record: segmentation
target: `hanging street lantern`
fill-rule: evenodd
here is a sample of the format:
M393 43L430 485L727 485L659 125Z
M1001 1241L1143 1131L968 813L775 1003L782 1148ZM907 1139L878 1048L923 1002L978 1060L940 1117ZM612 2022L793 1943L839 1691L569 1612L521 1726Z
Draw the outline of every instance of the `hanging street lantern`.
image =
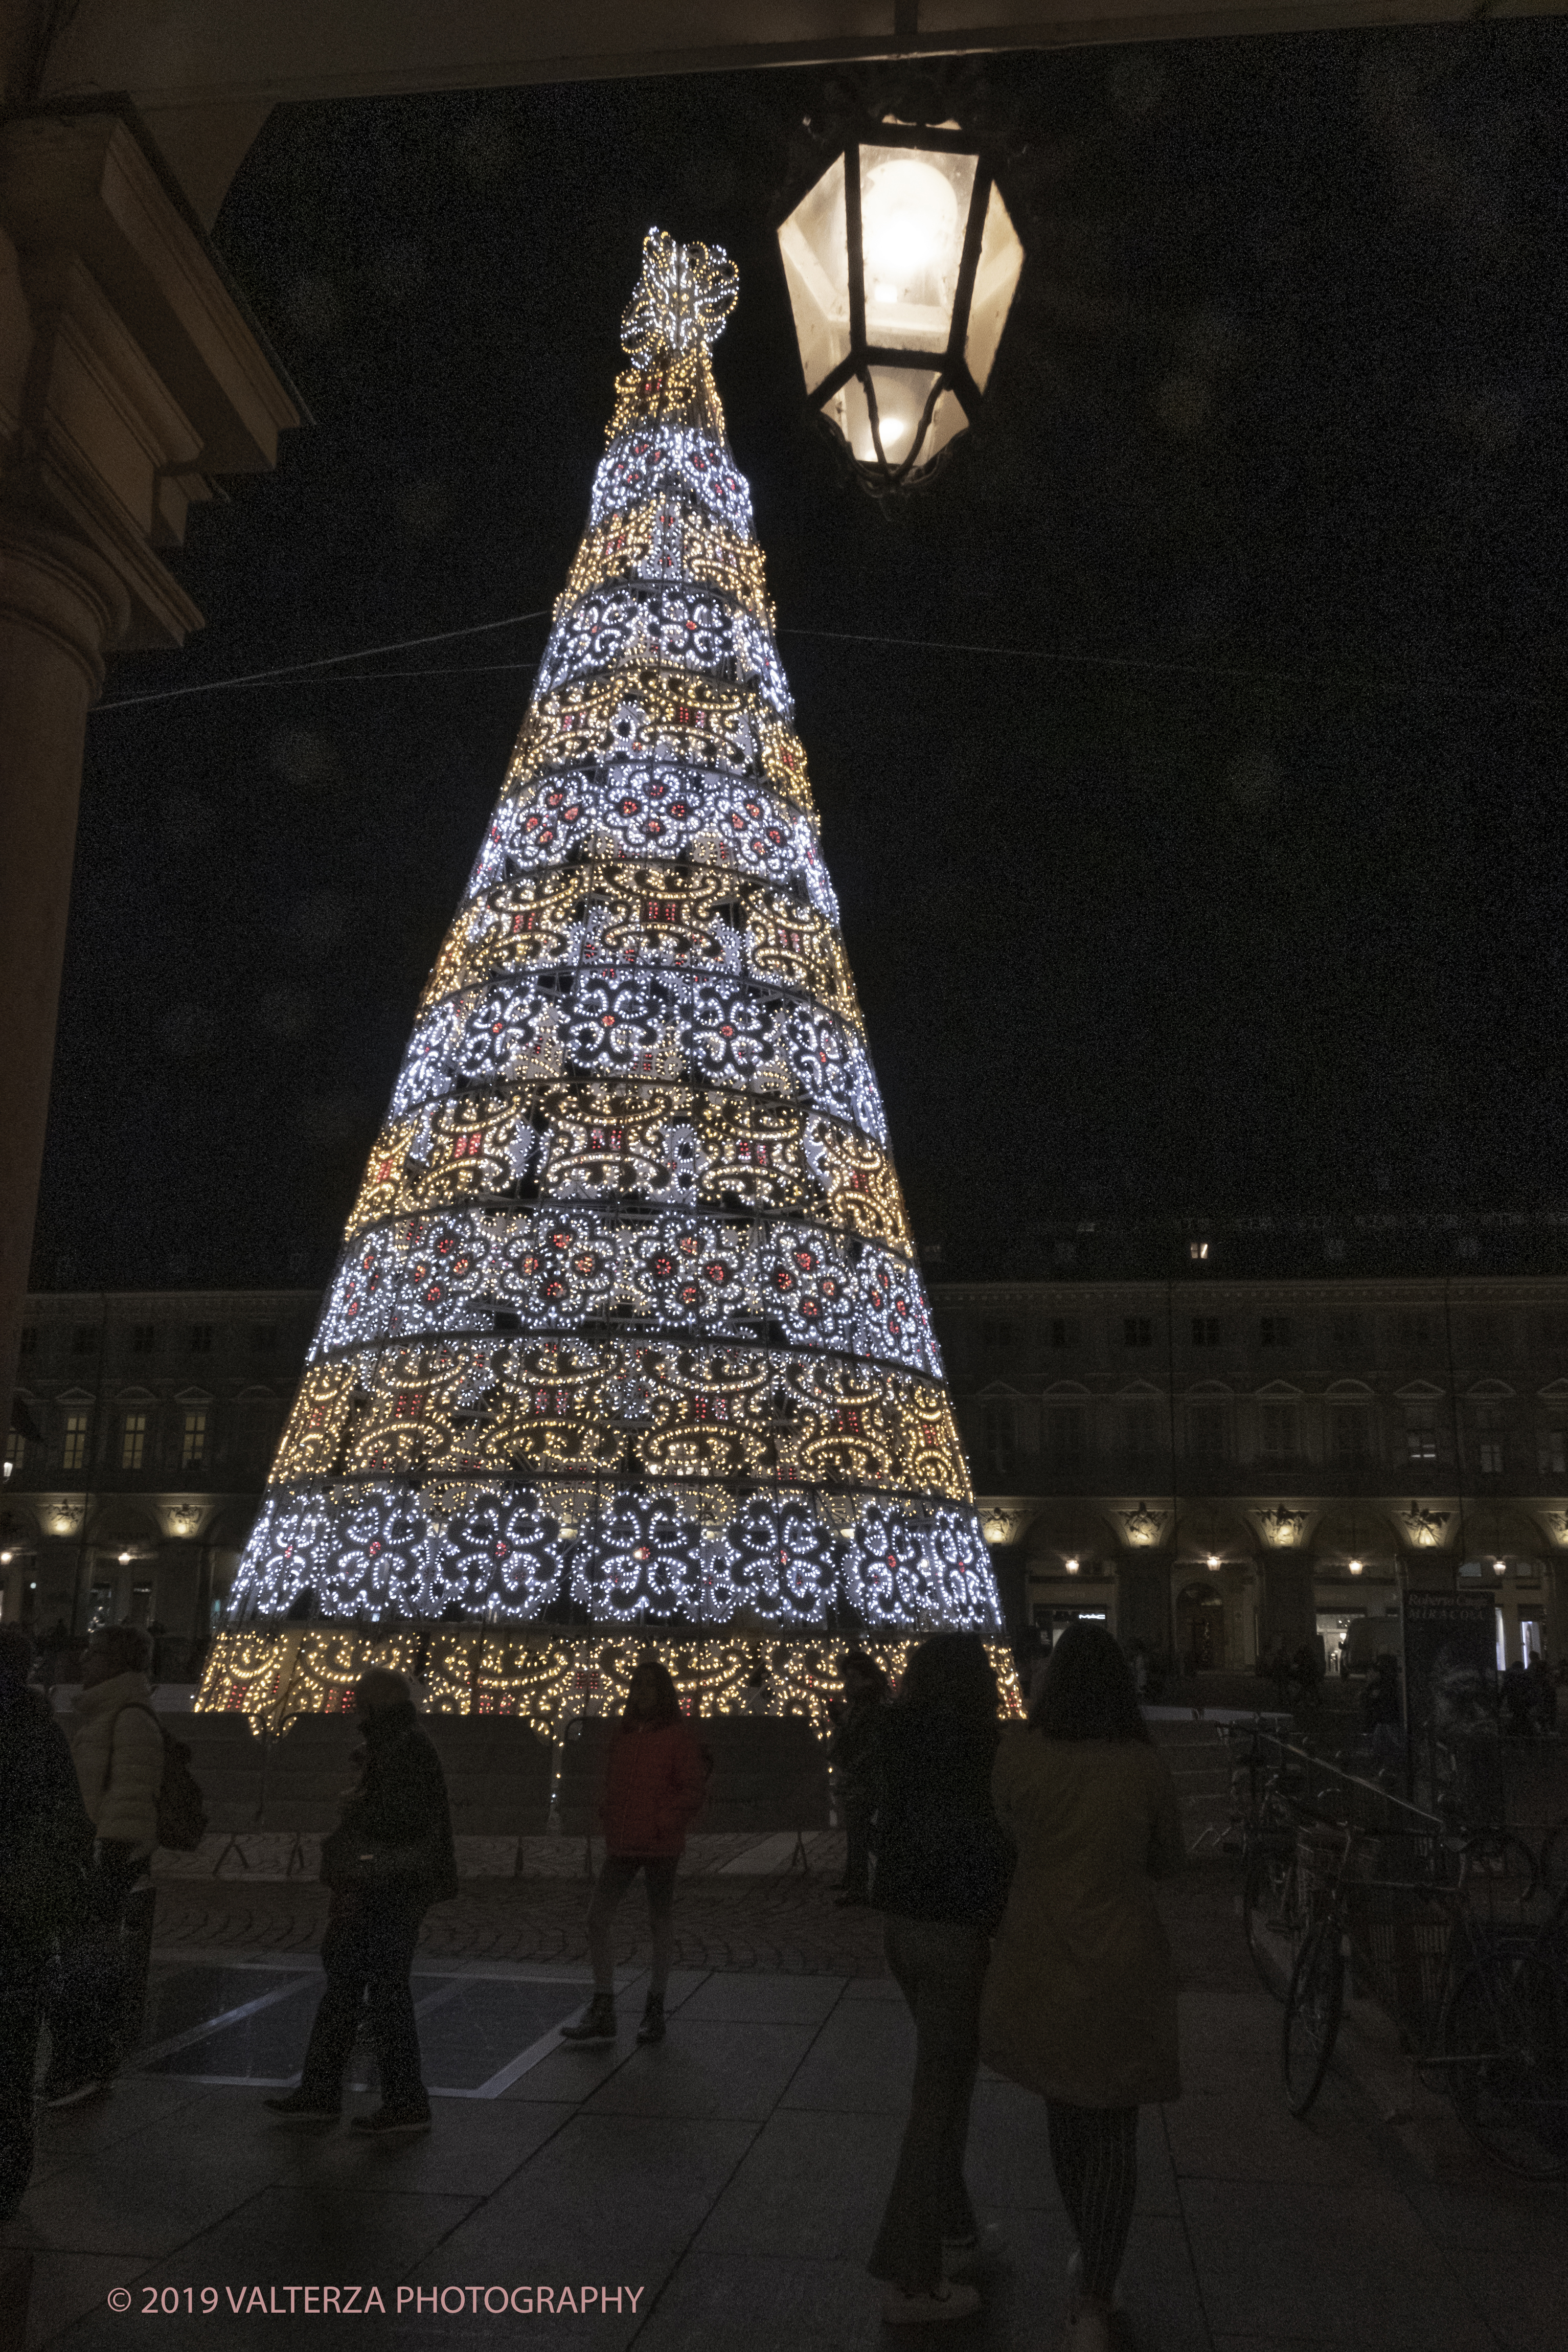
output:
M929 128L886 118L851 141L779 227L779 237L809 398L847 448L869 490L881 497L927 482L979 408L1019 278L1024 250L985 157L956 121Z

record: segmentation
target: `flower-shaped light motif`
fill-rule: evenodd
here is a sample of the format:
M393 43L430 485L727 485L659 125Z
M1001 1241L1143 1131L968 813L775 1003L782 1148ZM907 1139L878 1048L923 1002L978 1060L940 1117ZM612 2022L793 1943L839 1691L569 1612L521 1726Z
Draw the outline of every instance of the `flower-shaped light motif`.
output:
M604 1311L612 1289L616 1270L616 1254L612 1238L598 1222L585 1217L532 1218L519 1233L509 1255L507 1287L546 1328L570 1328L585 1316Z
M844 1590L849 1601L871 1624L904 1622L917 1612L925 1588L915 1529L900 1514L874 1503L862 1512L850 1542L843 1570Z
M343 1529L347 1539L340 1564L343 1584L356 1595L356 1606L368 1606L375 1615L389 1611L409 1614L425 1569L426 1523L423 1512L412 1507L410 1497L373 1487L363 1490Z
M795 1225L776 1227L771 1236L770 1260L763 1277L765 1294L776 1315L794 1340L804 1339L813 1345L847 1349L852 1345L855 1325L853 1283L836 1241L820 1228Z
M680 1013L681 1040L685 1052L698 1064L705 1076L722 1084L745 1086L768 1057L774 1033L774 1021L751 992L708 984L693 985Z
M531 1046L538 1033L540 1002L535 991L514 982L495 986L467 1018L456 1055L457 1067L465 1078L497 1080Z
M561 1595L565 1580L565 1553L557 1523L545 1513L536 1496L527 1494L515 1497L486 1495L453 1517L446 1528L441 1554L441 1571L458 1597L469 1600L476 1611L493 1605L498 1618L528 1620Z
M642 279L622 322L622 342L638 371L645 371L662 359L711 347L722 331L738 297L738 275L723 248L697 244L681 246L666 232L653 227L644 238Z
M937 1612L942 1622L971 1630L996 1630L998 1619L991 1595L991 1573L988 1556L972 1514L944 1505L932 1511L929 1530L923 1542L936 1590Z
M303 1590L313 1589L322 1607L330 1607L333 1597L325 1589L333 1578L335 1565L327 1543L330 1525L317 1497L283 1495L268 1499L250 1542L257 1570L256 1601L268 1612L282 1614Z
M561 1031L561 1045L574 1068L651 1076L663 1040L666 1015L661 997L648 980L641 975L621 979L584 972L575 981L570 1012Z
M726 1547L735 1594L733 1606L746 1606L771 1622L821 1622L831 1604L838 1565L833 1539L812 1509L800 1497L754 1495L727 1529Z
M718 1325L749 1307L753 1292L749 1235L719 1223L663 1215L635 1246L634 1280L660 1323L675 1328Z
M697 1610L695 1531L681 1523L666 1502L633 1495L621 1495L585 1532L581 1560L573 1564L586 1583L591 1609L596 1618L628 1621L645 1610L660 1614Z

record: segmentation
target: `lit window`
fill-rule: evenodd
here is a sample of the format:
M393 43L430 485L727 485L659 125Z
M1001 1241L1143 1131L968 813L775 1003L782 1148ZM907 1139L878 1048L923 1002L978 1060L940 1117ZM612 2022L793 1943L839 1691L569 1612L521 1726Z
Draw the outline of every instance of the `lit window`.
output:
M1503 1469L1503 1440L1499 1436L1481 1437L1479 1443L1479 1467L1481 1475L1500 1475Z
M125 1471L139 1471L143 1467L149 1417L145 1411L126 1413L123 1421L120 1459L120 1468Z
M204 1465L206 1460L207 1412L205 1408L186 1408L183 1418L181 1468L191 1468Z
M1431 1463L1437 1460L1436 1410L1430 1405L1413 1404L1406 1407L1406 1458L1412 1463Z
M62 1470L76 1471L86 1467L89 1419L88 1409L68 1411L65 1419L61 1462Z

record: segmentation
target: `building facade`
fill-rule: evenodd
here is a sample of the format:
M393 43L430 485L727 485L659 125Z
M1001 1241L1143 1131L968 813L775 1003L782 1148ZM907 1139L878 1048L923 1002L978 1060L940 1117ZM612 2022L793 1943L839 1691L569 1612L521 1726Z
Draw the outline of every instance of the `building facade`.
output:
M1396 1614L1402 1588L1493 1591L1501 1662L1541 1649L1561 1658L1568 1633L1568 1276L1228 1278L1208 1269L1209 1243L1192 1243L1185 1278L933 1285L932 1304L1010 1627L1046 1628L1088 1614L1195 1667L1247 1667L1279 1635L1291 1645L1321 1633L1330 1665L1354 1619Z
M121 1619L163 1627L174 1642L201 1641L220 1616L230 1580L254 1519L284 1418L298 1381L320 1300L316 1289L278 1291L35 1294L28 1298L0 1501L0 1592L5 1619L28 1619L42 1632L62 1622L73 1634Z
M1269 1641L1322 1635L1331 1656L1351 1622L1396 1613L1401 1588L1493 1591L1504 1659L1542 1645L1554 1660L1568 1653L1568 1276L1230 1277L1194 1262L1193 1277L932 1284L930 1297L1011 1632L1088 1615L1197 1665L1248 1667ZM128 1617L197 1641L220 1619L320 1306L313 1288L260 1292L40 1294L30 1298L0 1507L0 1597L5 1616L75 1631Z

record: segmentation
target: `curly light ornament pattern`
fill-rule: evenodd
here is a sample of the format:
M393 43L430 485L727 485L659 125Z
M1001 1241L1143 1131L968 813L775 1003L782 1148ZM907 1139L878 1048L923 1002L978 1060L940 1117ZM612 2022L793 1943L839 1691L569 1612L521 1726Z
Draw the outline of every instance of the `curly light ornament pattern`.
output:
M238 1610L279 1616L304 1596L329 1622L525 1624L573 1605L601 1626L679 1625L702 1641L737 1621L801 1637L839 1620L894 1632L939 1623L993 1630L1000 1616L872 1069L752 529L749 492L730 455L707 352L737 299L728 258L651 233L604 458L497 809L424 993L233 1595Z
M697 244L681 246L666 232L652 227L644 239L642 280L622 321L622 341L635 368L643 372L673 355L711 349L737 304L739 288L737 272L723 248Z

